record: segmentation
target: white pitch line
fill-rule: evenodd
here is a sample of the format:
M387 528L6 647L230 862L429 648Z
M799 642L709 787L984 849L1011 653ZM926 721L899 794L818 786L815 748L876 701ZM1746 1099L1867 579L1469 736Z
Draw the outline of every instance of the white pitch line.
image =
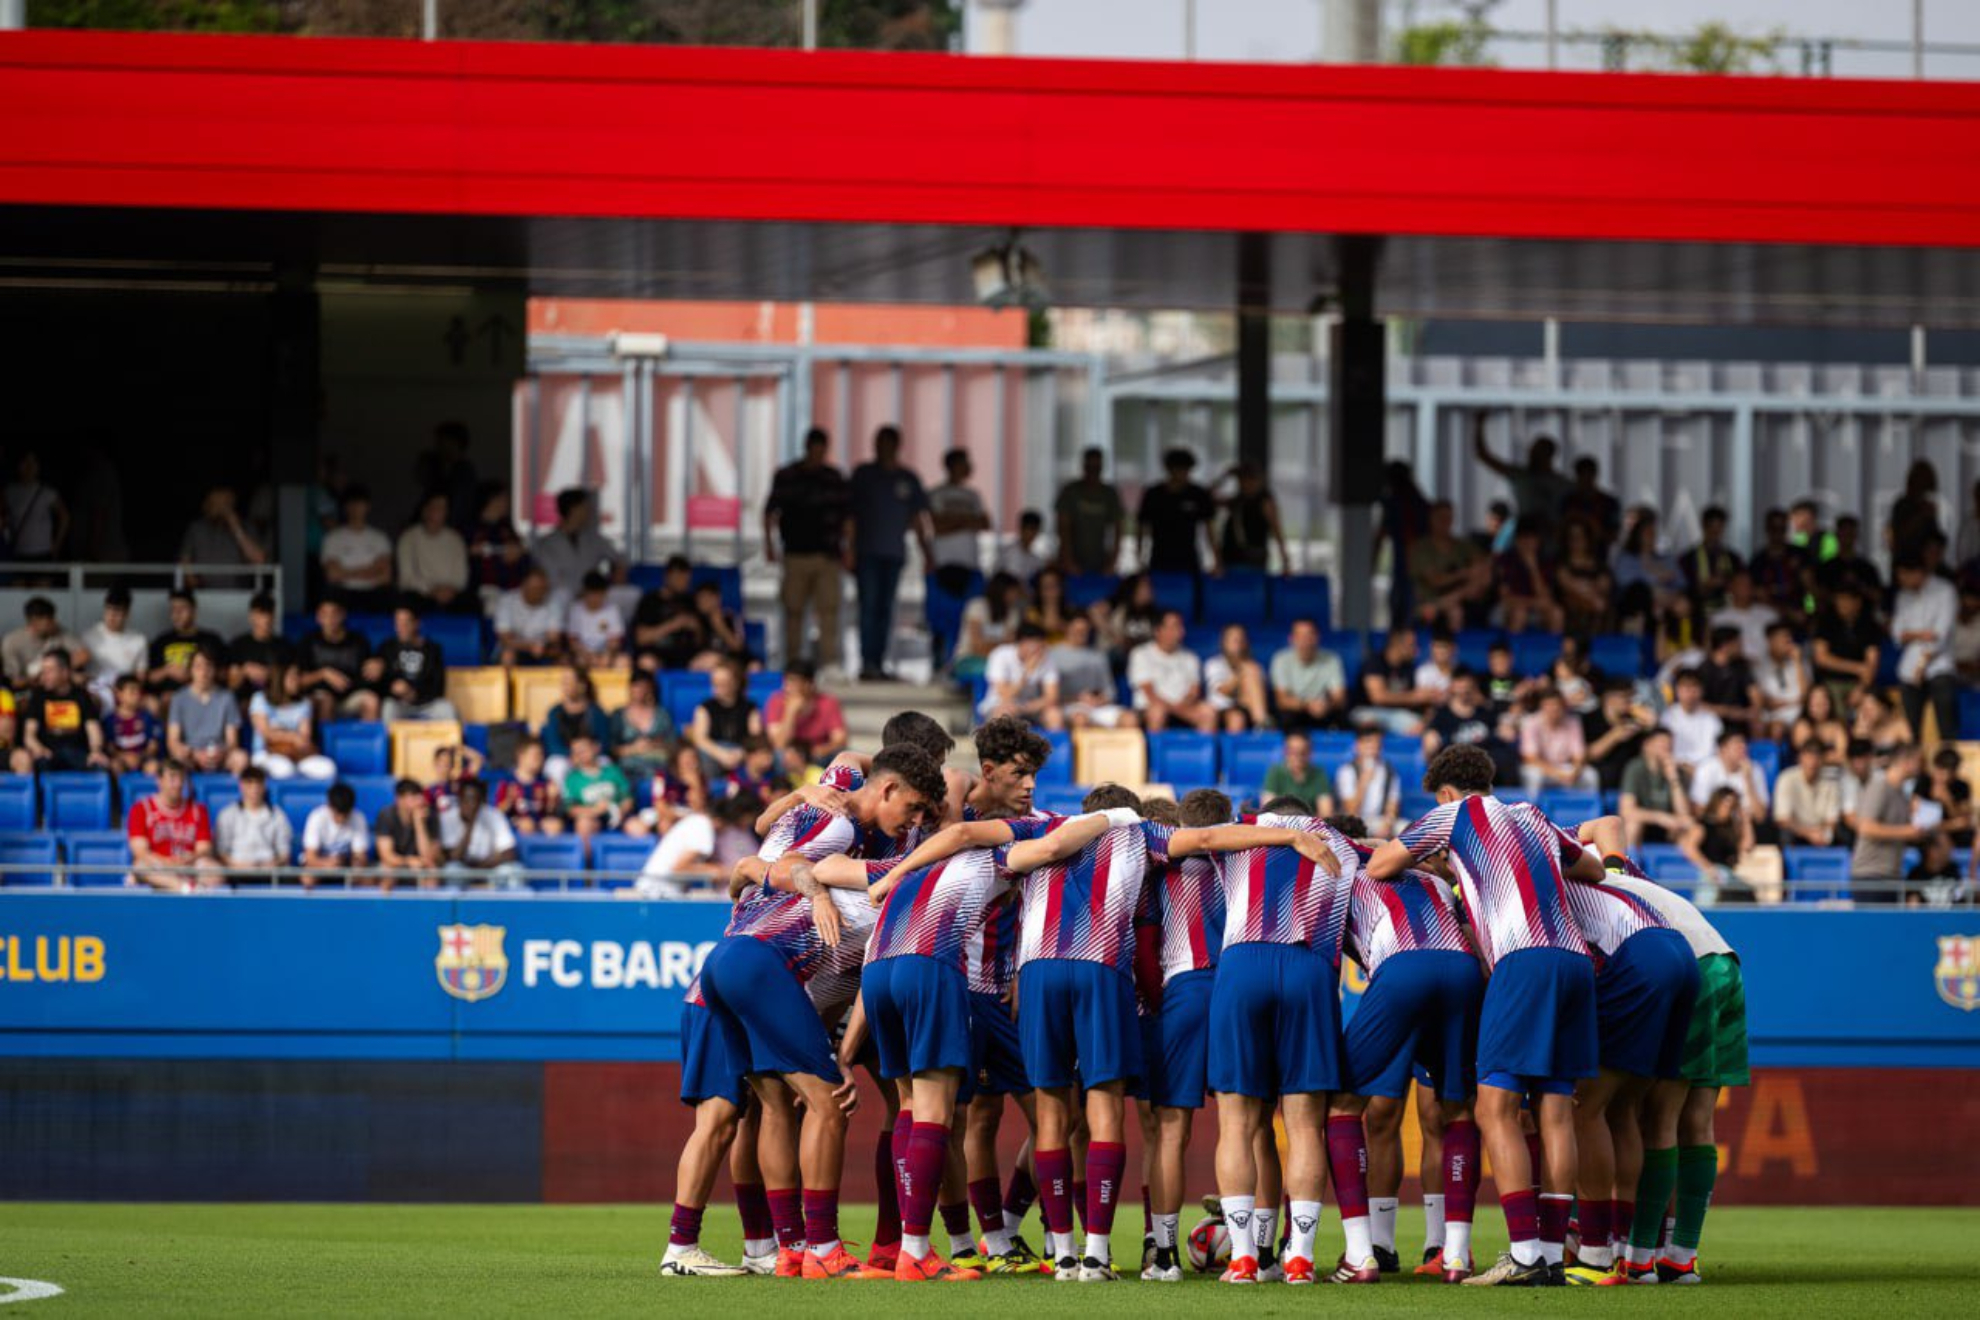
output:
M0 1277L0 1285L10 1286L14 1291L0 1296L0 1304L37 1300L61 1295L65 1290L55 1283L31 1279Z

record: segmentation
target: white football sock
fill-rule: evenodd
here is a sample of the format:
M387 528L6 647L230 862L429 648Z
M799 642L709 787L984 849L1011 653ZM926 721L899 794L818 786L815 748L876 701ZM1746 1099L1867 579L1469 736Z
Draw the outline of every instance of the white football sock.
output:
M1468 1266L1471 1261L1472 1222L1449 1221L1444 1225L1441 1246L1445 1263L1448 1268L1458 1268Z
M1291 1232L1287 1250L1290 1257L1313 1261L1316 1235L1323 1204L1318 1200L1296 1200L1291 1202L1289 1225Z
M984 1247L990 1256L999 1256L1007 1254L1013 1249L1012 1236L1009 1230L1005 1229L986 1230L984 1236Z
M1221 1203L1234 1259L1250 1254L1256 1259L1252 1233L1252 1222L1255 1199L1252 1195L1226 1195L1221 1197Z
M1399 1198L1370 1198L1370 1229L1373 1245L1389 1251L1396 1250L1395 1228L1399 1206Z
M1086 1236L1085 1250L1084 1255L1102 1264L1111 1264L1110 1240L1108 1236L1090 1232Z
M1050 1249L1054 1258L1060 1260L1070 1257L1077 1258L1074 1236L1071 1232L1059 1233L1048 1232L1047 1236L1051 1245Z
M1358 1267L1367 1263L1373 1256L1369 1219L1366 1215L1343 1220L1346 1259L1349 1265Z
M1446 1241L1445 1198L1444 1194L1425 1194L1422 1198L1425 1223L1424 1250L1441 1249Z
M1276 1245L1277 1207L1269 1209L1255 1208L1252 1217L1252 1232L1256 1258L1263 1262L1273 1253Z
M928 1257L932 1249L929 1237L925 1235L917 1236L904 1234L901 1243L901 1249L903 1253L918 1260Z
M959 1254L967 1254L975 1250L975 1241L965 1232L963 1235L950 1234L950 1247L952 1256Z
M1155 1218L1155 1240L1158 1248L1174 1248L1178 1246L1179 1214L1157 1214Z
M840 1239L832 1239L822 1243L810 1243L808 1249L811 1254L820 1259L828 1258L840 1244Z
M760 1257L775 1254L778 1246L774 1237L767 1239L745 1239L744 1250L745 1255L753 1257Z

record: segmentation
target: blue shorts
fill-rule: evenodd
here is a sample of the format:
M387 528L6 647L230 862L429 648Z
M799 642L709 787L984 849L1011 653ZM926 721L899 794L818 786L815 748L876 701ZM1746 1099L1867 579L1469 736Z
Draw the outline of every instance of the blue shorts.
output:
M959 969L923 955L904 955L866 963L861 984L868 1029L878 1054L880 1075L889 1080L939 1069L952 1069L965 1074L972 1064L967 985Z
M1642 1077L1677 1079L1681 1077L1687 1037L1700 986L1698 963L1683 935L1673 930L1652 927L1628 937L1607 962L1596 981L1600 1063L1603 1067Z
M1480 1018L1476 1068L1482 1080L1497 1074L1539 1082L1569 1082L1597 1074L1597 1027L1593 964L1586 954L1558 948L1528 948L1508 954L1495 965L1486 988Z
M1346 1028L1347 1089L1358 1096L1405 1097L1414 1069L1430 1078L1440 1099L1465 1100L1476 1088L1475 1046L1485 981L1476 959L1469 952L1421 950L1395 954L1380 963Z
M1329 1092L1340 1088L1344 1076L1337 967L1307 946L1251 942L1226 947L1222 952L1209 1005L1207 1079L1211 1091L1270 1100L1286 1094Z
M727 1051L722 1034L716 1026L711 1012L703 1005L688 1003L683 1006L681 1021L681 1101L695 1107L704 1100L718 1098L728 1101L739 1109L743 1107L748 1091L743 1068Z
M1117 1081L1132 1085L1143 1071L1133 984L1126 975L1099 963L1060 959L1041 959L1025 965L1019 973L1018 1026L1025 1074L1036 1089L1055 1089L1081 1084L1091 1087Z
M1025 1072L1018 1025L1009 1005L998 995L972 991L970 995L970 1026L972 1050L972 1094L1008 1095L1027 1092L1032 1089Z
M809 1075L835 1082L841 1079L831 1038L801 983L771 945L748 936L728 936L719 941L704 962L702 974L703 995L730 1059L740 1064L746 1074Z
M1180 973L1165 984L1158 1013L1149 1019L1144 1038L1145 1098L1154 1106L1191 1110L1201 1109L1206 1101L1210 1005L1216 978L1215 970L1207 969Z

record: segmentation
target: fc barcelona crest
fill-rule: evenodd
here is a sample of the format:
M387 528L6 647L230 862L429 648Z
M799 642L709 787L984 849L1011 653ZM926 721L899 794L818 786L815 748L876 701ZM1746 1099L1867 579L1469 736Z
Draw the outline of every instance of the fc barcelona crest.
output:
M505 985L508 963L503 947L505 928L497 926L456 924L439 927L440 949L435 961L436 974L442 988L451 996L473 1003L494 996Z
M1935 972L1935 985L1942 999L1955 1008L1970 1011L1980 1008L1980 936L1943 936L1938 938L1939 957Z

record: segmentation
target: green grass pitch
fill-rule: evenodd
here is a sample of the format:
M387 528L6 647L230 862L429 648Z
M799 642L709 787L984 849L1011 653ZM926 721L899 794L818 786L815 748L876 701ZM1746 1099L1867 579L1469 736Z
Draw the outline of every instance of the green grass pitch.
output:
M1493 1315L1596 1310L1637 1315L1878 1316L1969 1314L1980 1278L1970 1246L1980 1231L1980 1209L1724 1209L1708 1223L1701 1288L1458 1291L1407 1277L1369 1288L1224 1288L1195 1275L1180 1288L1126 1281L1110 1286L1060 1284L1034 1277L915 1287L883 1283L660 1279L656 1270L668 1224L667 1207L61 1204L0 1204L0 1276L58 1283L66 1293L9 1308L12 1320L62 1316L445 1314L687 1315L784 1309L806 1317L975 1316L1121 1316L1166 1313L1282 1315L1293 1309L1371 1315ZM733 1259L740 1238L731 1208L713 1207L706 1246ZM1118 1259L1138 1260L1140 1207L1129 1205L1115 1240ZM1497 1252L1504 1238L1489 1199L1480 1216L1480 1254ZM1406 1211L1400 1237L1407 1258L1420 1240L1420 1222ZM873 1222L870 1208L852 1209L845 1230L860 1236ZM1338 1225L1329 1206L1321 1249L1338 1248Z

